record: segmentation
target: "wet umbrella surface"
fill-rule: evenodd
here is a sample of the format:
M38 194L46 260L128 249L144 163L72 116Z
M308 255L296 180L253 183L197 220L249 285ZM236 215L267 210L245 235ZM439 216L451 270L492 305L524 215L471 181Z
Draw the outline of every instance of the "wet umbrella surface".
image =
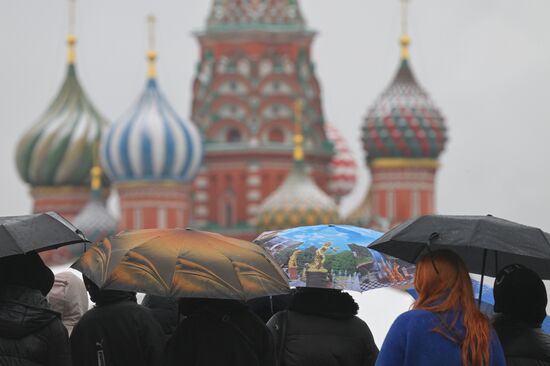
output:
M38 252L58 248L65 245L81 243L90 243L83 234L67 220L60 215L54 212L43 213L20 216L16 216L0 217L0 257L4 257L32 252Z
M271 256L255 244L213 233L186 229L150 229L125 232L114 236L94 245L73 264L72 268L79 270L101 288L107 289L133 291L162 296L212 298L246 300L257 297L288 293L290 291L287 277Z
M465 262L470 273L482 274L480 292L478 299L481 304L484 275L495 276L501 268L516 263L522 264L538 273L544 279L550 279L550 235L539 229L488 215L484 216L461 216L427 215L406 222L394 228L369 245L369 248L404 260L410 263L414 263L424 254L431 250L448 249L458 254Z
M494 277L500 269L510 264L518 263L534 270L544 279L550 279L550 235L539 229L491 216L461 216L427 215L404 223L391 230L370 244L369 248L404 260L410 263L415 263L418 258L429 250L444 249L449 249L459 254L466 264L469 272L488 275Z

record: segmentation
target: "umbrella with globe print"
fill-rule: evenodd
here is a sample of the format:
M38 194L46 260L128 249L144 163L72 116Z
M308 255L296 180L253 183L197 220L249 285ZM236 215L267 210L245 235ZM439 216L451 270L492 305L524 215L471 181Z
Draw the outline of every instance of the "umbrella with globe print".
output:
M291 286L300 287L313 287L334 288L361 291L388 286L407 287L411 285L414 272L414 266L369 249L366 246L383 235L382 233L374 230L347 225L317 225L299 227L282 230L265 232L254 241L269 251L286 271L289 277Z

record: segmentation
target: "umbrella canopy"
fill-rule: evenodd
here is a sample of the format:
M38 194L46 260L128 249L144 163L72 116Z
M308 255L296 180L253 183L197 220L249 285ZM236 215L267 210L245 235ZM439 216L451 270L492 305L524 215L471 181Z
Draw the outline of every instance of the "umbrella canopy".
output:
M255 244L213 233L188 229L152 229L125 232L118 234L93 245L71 267L79 270L102 289L133 291L159 296L212 298L246 300L257 297L287 293L290 291L287 277L271 256Z
M397 226L369 245L371 249L402 259L410 263L415 263L417 259L429 250L444 249L450 249L459 255L465 262L469 271L475 273L494 277L500 269L510 264L518 263L534 270L544 279L550 279L550 235L537 228L527 226L492 216L461 216L427 215L409 221Z
M83 243L89 242L82 233L82 232L61 216L54 212L43 213L20 216L12 216L0 217L0 257L4 257L32 252L38 252L53 249L70 244Z
M389 286L406 286L411 282L414 272L413 266L368 249L367 245L383 234L373 230L347 225L316 225L299 227L284 230L265 232L253 241L269 251L287 272L290 279L290 285L298 287L314 287L346 289L356 291L360 291Z

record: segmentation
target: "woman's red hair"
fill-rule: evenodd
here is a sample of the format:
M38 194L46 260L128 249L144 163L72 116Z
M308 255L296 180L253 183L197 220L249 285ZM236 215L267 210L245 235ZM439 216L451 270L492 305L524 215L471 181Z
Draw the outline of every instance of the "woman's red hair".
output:
M470 277L463 261L458 255L448 250L438 250L427 254L417 262L414 285L419 296L413 305L413 309L423 309L434 313L453 312L458 316L449 324L441 324L441 327L437 327L433 330L460 345L463 365L482 366L489 364L490 323L486 316L480 312L473 296L473 291ZM465 332L460 339L447 328L454 329L459 315L463 317Z

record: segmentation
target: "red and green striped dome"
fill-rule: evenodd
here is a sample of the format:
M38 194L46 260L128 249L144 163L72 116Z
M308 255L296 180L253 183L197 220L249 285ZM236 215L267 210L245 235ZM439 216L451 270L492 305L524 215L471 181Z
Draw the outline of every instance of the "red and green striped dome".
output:
M428 95L417 83L407 59L403 59L396 75L389 87L385 90L368 112L362 130L362 139L364 148L367 154L368 161L379 158L437 158L444 149L447 138L444 120L440 112Z

